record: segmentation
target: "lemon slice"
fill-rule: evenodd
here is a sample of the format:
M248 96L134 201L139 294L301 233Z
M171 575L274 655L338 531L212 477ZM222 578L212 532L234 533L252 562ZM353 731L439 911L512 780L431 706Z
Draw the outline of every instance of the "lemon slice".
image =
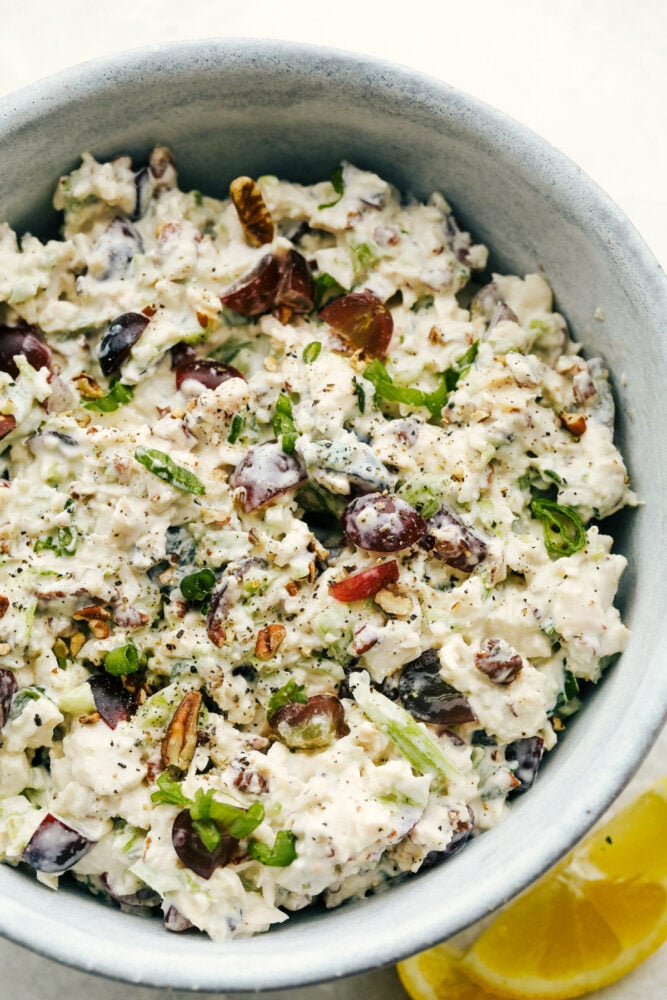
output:
M462 971L461 962L466 953L446 943L444 943L397 964L397 970L402 984L407 993L415 1000L497 1000L498 994L487 991L473 981Z
M501 913L464 955L445 943L399 964L398 971L404 986L414 1000L482 1000L499 997L551 1000L579 997L617 981L667 941L667 778L663 778L617 815L594 832L566 858Z

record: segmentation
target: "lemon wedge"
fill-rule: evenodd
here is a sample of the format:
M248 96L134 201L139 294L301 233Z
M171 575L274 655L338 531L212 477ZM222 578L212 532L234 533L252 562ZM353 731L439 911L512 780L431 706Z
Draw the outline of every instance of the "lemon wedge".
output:
M445 943L398 964L398 971L404 986L413 1000L482 1000L499 997L533 1000L562 1000L579 997L613 983L632 970L667 940L667 778L663 778L617 815L597 829L568 856L499 914L465 954Z

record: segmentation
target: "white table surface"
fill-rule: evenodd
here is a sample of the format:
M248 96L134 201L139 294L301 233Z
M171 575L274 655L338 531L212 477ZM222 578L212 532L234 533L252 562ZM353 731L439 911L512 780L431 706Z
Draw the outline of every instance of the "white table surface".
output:
M98 5L88 0L3 0L0 40L0 95L80 61L132 47L164 41L217 36L269 37L336 46L400 62L442 79L490 103L537 131L578 163L626 212L664 267L667 263L667 186L665 182L667 143L667 0L411 0L407 4L357 0L329 0L318 5L304 0L190 0L112 0ZM13 1000L154 1000L159 991L127 986L66 969L5 941L0 941L1 996ZM334 983L263 996L271 1000L399 1000L405 996L392 969ZM667 947L623 981L596 994L596 1000L659 1000L667 994ZM667 729L621 799L625 801L667 771ZM184 1000L193 994L160 991L171 1000Z

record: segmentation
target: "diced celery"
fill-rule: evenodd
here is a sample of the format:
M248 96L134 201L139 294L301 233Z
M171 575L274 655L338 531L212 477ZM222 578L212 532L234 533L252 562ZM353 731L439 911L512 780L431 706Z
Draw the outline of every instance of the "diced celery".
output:
M423 728L414 719L406 710L376 690L371 689L369 675L364 671L350 674L348 682L353 697L366 716L383 732L388 736L398 749L418 772L425 775L431 774L444 783L461 776L457 767L447 758L441 745Z
M57 704L61 712L76 716L86 715L92 713L95 709L95 704L91 688L88 682L85 682L65 692L59 696Z

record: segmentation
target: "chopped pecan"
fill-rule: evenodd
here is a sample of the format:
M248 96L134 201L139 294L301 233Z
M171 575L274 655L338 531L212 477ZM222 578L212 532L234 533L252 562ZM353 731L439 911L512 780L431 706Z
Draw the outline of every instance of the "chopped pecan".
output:
M586 419L584 414L563 412L559 416L560 424L575 437L581 437L586 430Z
M88 622L88 626L93 635L97 639L102 640L108 638L110 631L109 625L106 621L99 619L93 619Z
M90 714L80 716L78 720L81 725L93 725L100 721L102 717L98 711L96 711Z
M0 595L0 618L4 617L9 607L10 602L8 598L4 595Z
M245 176L235 178L230 185L230 195L235 207L247 239L250 244L257 247L272 241L274 234L274 225L258 184L252 179Z
M257 637L255 649L255 655L260 659L267 660L273 657L277 652L285 638L286 634L286 628L281 624L271 624L260 630Z
M109 611L99 605L91 605L77 610L72 616L75 621L85 621L89 622L93 620L109 620L111 616Z
M184 697L172 717L161 747L161 763L164 768L175 767L182 771L187 769L193 758L197 744L197 730L199 713L202 701L202 697L199 691L190 691Z
M375 601L386 613L401 617L405 617L411 613L413 609L413 605L412 601L408 596L399 593L394 589L391 587L384 588L377 592L374 597Z
M522 669L523 663L521 656L513 650L511 646L503 640L498 638L490 638L485 642L480 650L475 655L475 666L494 683L500 685L508 685L514 681Z
M97 399L101 398L105 395L105 391L92 376L84 372L81 372L73 377L72 380L76 386L81 396L87 399Z
M16 428L16 418L12 415L0 415L0 439L4 438Z
M85 635L81 632L76 632L71 636L70 643L70 652L73 657L76 657L84 645L86 640Z
M150 153L149 162L150 171L157 180L162 179L169 168L174 168L174 162L170 152L166 147L157 145Z
M298 585L294 580L290 580L286 583L285 588L290 597L298 596L297 595L299 591Z

